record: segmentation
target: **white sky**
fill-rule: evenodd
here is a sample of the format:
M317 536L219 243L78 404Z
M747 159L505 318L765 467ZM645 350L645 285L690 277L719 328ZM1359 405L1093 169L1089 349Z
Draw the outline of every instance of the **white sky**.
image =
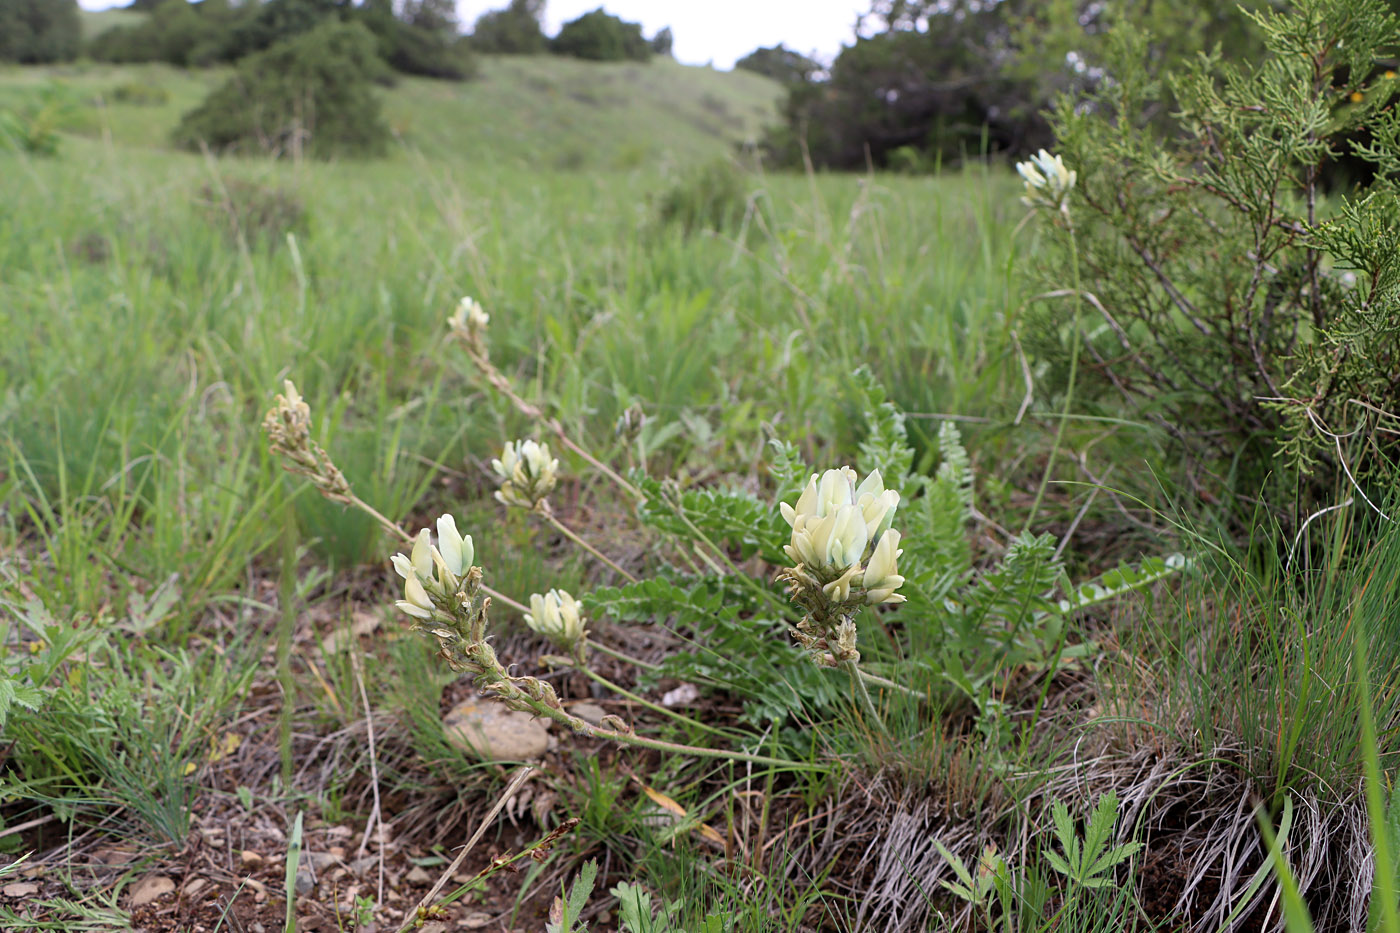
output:
M782 43L791 49L829 62L845 43L853 42L853 27L857 14L869 9L869 0L546 0L545 32L553 36L563 22L602 6L610 13L642 24L646 37L669 25L674 35L674 55L687 65L713 62L716 67L728 70L738 58L759 47ZM460 20L466 30L483 11L504 7L508 0L457 0ZM130 0L78 0L86 10L125 5Z
M546 0L544 32L554 36L562 23L602 6L611 14L641 24L648 39L663 27L670 26L674 36L674 57L686 64L714 63L717 68L729 69L737 59L758 48L782 44L804 54L814 53L828 63L844 44L852 42L856 14L869 10L869 0ZM482 12L505 6L508 0L457 0L460 21L467 30Z

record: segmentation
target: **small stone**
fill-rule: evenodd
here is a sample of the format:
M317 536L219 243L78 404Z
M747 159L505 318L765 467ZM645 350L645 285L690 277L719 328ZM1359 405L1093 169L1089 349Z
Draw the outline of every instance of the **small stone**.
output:
M480 929L490 925L492 921L491 915L479 912L473 912L464 917L460 923L462 927L469 930Z
M663 706L670 707L693 704L700 696L699 690L695 685L688 683L683 683L664 694L661 701Z
M295 892L297 896L305 896L310 894L315 888L315 881L312 873L308 870L302 869L297 872L295 880Z
M343 860L346 855L346 849L340 846L333 846L328 848L328 853L337 860Z
M250 933L266 933L266 929L262 923L254 922L250 927Z
M522 761L540 757L548 748L549 734L545 724L525 713L508 709L498 703L469 700L455 706L444 718L444 729L448 742L461 750L474 753L488 760Z
M265 860L261 854L252 850L243 850L240 854L240 866L247 870L252 870L261 867Z
M165 875L147 875L135 884L129 896L129 906L134 909L151 903L157 899L176 890L175 882Z
M353 861L349 866L351 871L358 877L362 878L371 872L376 870L378 862L378 857L371 855L367 855Z
M414 866L404 877L405 881L410 884L417 885L431 885L433 882L433 876L421 866Z
M31 882L17 882L6 885L0 889L0 893L7 897L14 898L21 898L37 896L40 890L39 885Z
M193 897L202 889L207 886L208 882L204 878L195 877L187 881L184 885L183 892L186 896Z
M329 852L308 852L303 855L303 864L309 865L316 871L321 871L327 869L332 866L337 862L337 857Z
M606 710L596 704L585 702L572 704L570 711L573 715L593 725L598 726L607 714Z

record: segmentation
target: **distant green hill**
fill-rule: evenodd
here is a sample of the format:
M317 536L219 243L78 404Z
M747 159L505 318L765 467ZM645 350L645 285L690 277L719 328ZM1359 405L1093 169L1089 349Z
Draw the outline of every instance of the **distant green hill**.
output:
M621 169L700 162L728 152L738 143L758 138L764 125L774 120L783 91L777 83L747 71L722 72L658 59L648 63L594 63L553 56L482 57L479 78L462 84L407 78L383 92L386 115L404 150L447 161L557 169ZM0 106L51 81L70 86L88 110L70 123L73 131L108 138L118 145L164 148L178 119L228 76L227 70L183 71L159 65L119 66L83 65L0 70ZM165 88L170 100L156 106L117 102L113 92L125 83Z
M80 16L83 38L89 40L102 33L117 26L134 25L145 19L146 14L124 9L109 9L100 11L80 10Z

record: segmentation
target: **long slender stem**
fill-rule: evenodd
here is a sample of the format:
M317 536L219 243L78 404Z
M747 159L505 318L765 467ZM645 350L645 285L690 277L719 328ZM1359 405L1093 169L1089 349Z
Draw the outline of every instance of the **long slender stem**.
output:
M842 661L842 665L849 674L856 693L872 723L883 734L889 735L885 725L866 687L857 662L853 661Z
M586 642L589 648L599 651L615 659L649 671L660 671L660 666L634 657L598 642L590 640Z
M572 531L558 519L546 508L538 511L558 530L570 540L604 563L631 583L637 583L638 579L577 534Z
M713 727L666 707L648 700L611 681L590 669L587 665L580 665L573 659L561 656L547 655L539 659L548 666L571 667L580 671L607 689L653 711L695 728L720 736L729 737L723 730Z
M922 699L922 695L913 689L883 677L870 673L862 669L857 668L860 677L867 683L884 688L898 691L917 699Z
M1072 346L1068 382L1062 410L1051 451L1036 495L1022 531L1029 531L1046 492L1061 445L1073 402L1081 344L1080 323L1082 305L1079 260L1075 230L1071 222L1069 229L1072 267L1074 312L1072 330Z
M673 754L682 754L706 758L722 759L805 770L821 770L819 766L735 751L684 745L596 727L579 718L531 698L522 697L537 713L588 737L604 739L627 745L655 750Z

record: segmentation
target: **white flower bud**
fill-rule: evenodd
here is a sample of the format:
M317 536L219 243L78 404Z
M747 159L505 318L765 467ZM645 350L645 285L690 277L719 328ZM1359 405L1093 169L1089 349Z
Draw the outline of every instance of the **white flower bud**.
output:
M407 579L405 589L405 599L396 602L396 606L408 615L425 620L432 617L434 607L428 593L415 575Z
M470 535L462 536L458 531L454 517L449 514L444 514L437 520L438 538L438 547L447 569L456 577L461 577L472 566L474 558L474 545Z
M431 579L433 564L431 538L429 530L424 527L417 535L411 552L410 561L413 569L419 577L426 580Z
M866 601L870 606L886 602L895 603L906 601L904 596L895 594L895 590L904 583L904 577L897 574L897 559L903 553L898 547L900 536L899 531L889 530L881 535L863 577L862 584L866 591Z

